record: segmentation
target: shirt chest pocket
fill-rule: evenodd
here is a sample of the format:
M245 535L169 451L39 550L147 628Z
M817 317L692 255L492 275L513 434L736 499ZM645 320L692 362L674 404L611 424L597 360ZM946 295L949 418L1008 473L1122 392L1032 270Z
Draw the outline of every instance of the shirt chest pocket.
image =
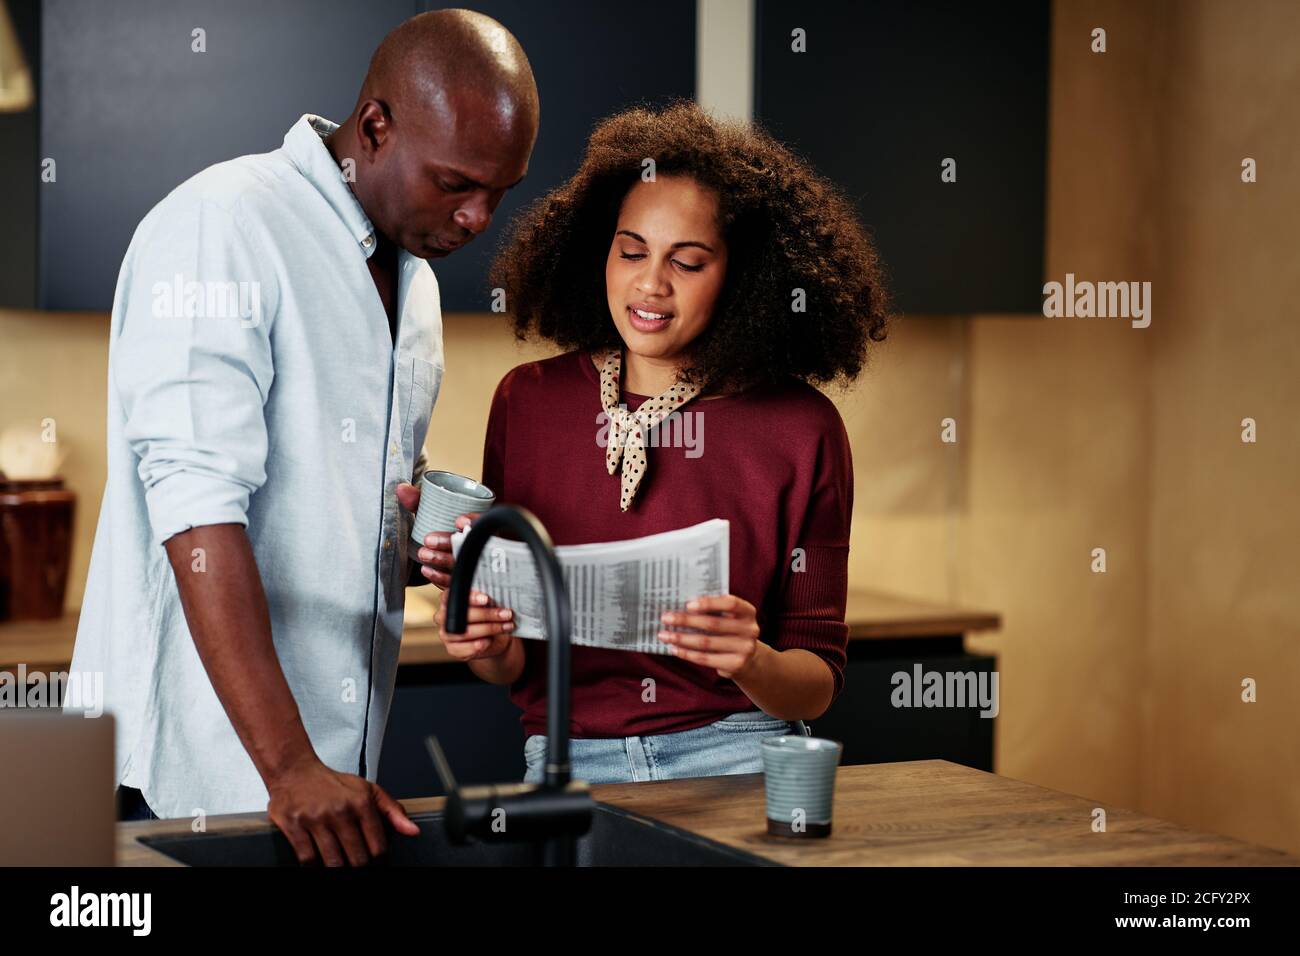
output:
M411 355L402 430L403 454L405 461L413 465L424 443L433 405L440 385L443 369L425 360Z

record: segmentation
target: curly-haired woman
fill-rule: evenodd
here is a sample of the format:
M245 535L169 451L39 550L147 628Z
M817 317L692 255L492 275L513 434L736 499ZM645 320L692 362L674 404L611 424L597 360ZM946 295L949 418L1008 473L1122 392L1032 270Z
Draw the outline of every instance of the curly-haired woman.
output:
M498 498L534 512L559 545L635 538L722 517L730 522L730 591L726 596L701 597L662 619L666 656L575 646L572 659L572 771L580 780L611 782L760 771L760 740L823 714L843 686L847 557L853 493L850 447L838 410L812 384L856 379L872 342L885 338L886 307L877 255L843 198L804 163L760 131L714 119L693 104L679 104L660 111L632 110L606 120L594 132L577 175L522 214L494 266L492 284L505 289L517 336L544 338L570 351L515 368L500 382L491 406L482 477ZM524 716L527 780L542 780L545 745L545 644L512 637L510 614L475 592L465 635L441 634L448 651L486 681L508 685ZM426 578L445 587L452 564L448 534L433 534L418 553Z

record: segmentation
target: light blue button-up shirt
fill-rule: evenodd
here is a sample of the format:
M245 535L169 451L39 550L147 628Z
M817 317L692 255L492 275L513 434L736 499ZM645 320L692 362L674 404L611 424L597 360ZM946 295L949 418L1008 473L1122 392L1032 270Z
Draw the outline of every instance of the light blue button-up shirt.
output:
M375 778L395 681L402 626L410 516L397 505L395 486L415 475L444 368L438 284L427 262L401 251L396 343L366 262L376 245L374 229L321 140L336 124L304 115L275 151L209 167L174 190L147 215L135 232L120 272L111 319L107 429L108 473L72 665L75 672L103 672L105 709L117 718L117 781L138 788L159 816L265 810L269 796L206 675L187 626L163 541L191 527L223 523L245 524L269 604L274 646L316 752L329 767ZM195 554L192 574L223 558Z

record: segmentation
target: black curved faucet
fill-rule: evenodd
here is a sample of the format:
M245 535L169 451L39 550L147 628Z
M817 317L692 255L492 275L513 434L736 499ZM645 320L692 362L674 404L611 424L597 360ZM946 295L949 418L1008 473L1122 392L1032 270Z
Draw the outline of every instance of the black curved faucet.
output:
M549 535L538 519L524 508L499 504L476 519L462 544L454 566L447 595L445 631L457 634L466 632L471 584L486 541L499 531L513 533L526 544L534 560L542 586L548 647L547 751L544 783L457 787L446 758L433 737L426 742L447 794L446 823L451 840L464 843L470 836L511 841L543 841L543 862L549 865L574 865L576 837L590 829L593 804L586 783L571 780L569 756L571 612L566 585Z

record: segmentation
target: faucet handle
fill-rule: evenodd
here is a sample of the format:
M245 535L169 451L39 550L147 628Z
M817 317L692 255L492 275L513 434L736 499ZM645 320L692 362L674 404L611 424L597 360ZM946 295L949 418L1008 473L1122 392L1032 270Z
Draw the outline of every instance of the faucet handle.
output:
M445 802L443 811L445 828L452 843L459 845L467 842L468 828L466 821L466 811L464 799L448 760L436 736L431 735L425 738L425 746L445 793Z
M449 799L458 792L458 787L450 764L436 736L432 734L425 739L425 745L445 794Z

